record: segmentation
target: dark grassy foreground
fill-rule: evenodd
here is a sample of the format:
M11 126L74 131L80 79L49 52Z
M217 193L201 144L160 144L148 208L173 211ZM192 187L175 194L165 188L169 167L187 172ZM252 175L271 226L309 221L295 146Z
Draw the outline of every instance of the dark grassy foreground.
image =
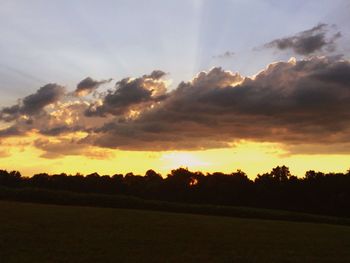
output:
M131 196L98 194L88 193L81 193L33 188L14 188L0 187L0 200L38 203L47 204L102 207L134 209L171 212L223 216L260 219L279 220L320 223L350 225L350 218L345 218L312 214L281 210L271 209L265 209L249 207L222 206L206 204L189 204L170 202L155 200L148 200Z
M135 210L47 205L11 202L0 201L1 212L0 223L0 262L128 262L350 262L350 227L346 226L310 223L245 219L226 217Z

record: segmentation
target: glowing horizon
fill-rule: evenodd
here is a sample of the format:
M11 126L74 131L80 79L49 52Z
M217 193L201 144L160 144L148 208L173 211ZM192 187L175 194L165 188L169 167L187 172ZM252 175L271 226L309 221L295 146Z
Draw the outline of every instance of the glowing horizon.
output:
M284 165L288 166L293 174L302 177L309 170L314 170L324 172L343 172L349 169L349 155L305 155L301 154L288 156L280 145L271 143L241 142L232 148L215 149L200 151L174 151L156 152L134 151L124 151L98 148L94 149L90 157L75 155L71 155L58 158L49 159L40 157L44 152L32 146L24 146L29 142L25 140L19 141L20 146L12 147L19 142L14 137L6 143L13 146L6 152L1 152L1 159L0 163L1 169L14 170L18 170L25 176L31 176L37 173L42 173L57 174L61 173L74 174L80 173L86 175L96 172L102 175L106 174L111 175L119 173L125 174L132 171L135 174L144 175L147 170L152 169L165 176L173 169L183 167L193 171L210 172L221 172L230 173L239 169L246 173L250 179L254 179L256 175L268 172L274 167Z

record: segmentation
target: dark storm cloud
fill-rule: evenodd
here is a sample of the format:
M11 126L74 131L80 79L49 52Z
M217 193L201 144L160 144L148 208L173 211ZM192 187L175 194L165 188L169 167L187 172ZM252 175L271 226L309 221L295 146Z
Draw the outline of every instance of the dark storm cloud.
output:
M265 47L272 48L276 48L280 50L284 50L289 49L293 50L297 54L304 55L308 55L320 51L325 50L330 52L335 50L335 41L342 36L340 32L335 33L330 36L327 35L329 31L330 27L326 24L319 24L311 29L301 32L293 36L289 37L282 38L274 40L266 44Z
M82 126L70 126L66 124L65 125L61 125L49 128L43 128L40 130L40 134L50 136L57 136L63 134L72 133L78 131L88 131L88 129L87 129Z
M88 77L79 82L74 93L77 96L84 96L89 94L96 90L99 86L110 82L112 79L107 80L97 81L89 77Z
M0 137L5 137L24 134L28 131L34 131L42 136L55 136L58 142L53 143L49 140L37 141L35 146L46 152L45 157L53 157L65 154L82 154L93 146L129 150L199 150L232 146L236 142L240 140L280 143L289 148L291 153L310 153L328 149L329 153L350 153L344 145L350 145L350 62L340 57L312 57L307 59L273 63L253 77L244 77L237 73L226 71L221 68L214 68L207 72L201 72L190 81L180 83L177 88L167 92L166 82L162 78L165 74L159 70L137 78L126 78L118 81L114 89L100 95L99 99L84 99L56 104L48 113L43 108L58 98L52 95L42 103L43 87L36 93L25 98L17 105L1 110L3 116L17 116L25 113L35 115L35 121L30 123L25 119L17 119L13 127L0 130ZM72 141L61 134L74 134L79 131L86 135L77 137ZM40 101L39 106L33 107L34 101ZM69 150L70 143L75 146ZM137 114L130 117L136 110Z
M0 138L15 136L19 136L24 135L24 132L23 132L15 126L13 126L0 130Z
M114 90L109 90L103 99L102 105L94 104L86 111L86 116L105 116L109 114L119 116L124 114L134 107L136 107L150 103L160 101L165 98L166 88L164 82L159 80L166 74L164 72L157 70L148 75L145 75L139 78L133 79L129 78L125 78L117 82Z
M18 104L8 107L3 108L0 112L0 119L6 121L12 121L20 117L21 115L32 116L42 113L43 109L47 106L56 102L65 95L65 88L56 84L47 84L39 89L36 93L30 95L20 100Z
M307 60L273 63L254 78L243 78L239 75L216 68L207 73L202 72L190 82L182 82L178 88L170 93L167 99L162 102L158 106L146 111L136 119L127 121L115 121L98 128L88 137L83 141L104 147L134 150L148 150L203 149L223 147L227 147L231 142L242 139L273 142L295 145L306 143L311 144L326 144L350 142L350 113L348 109L350 102L350 88L349 84L350 66L348 61L331 58L319 58L315 57Z
M44 107L48 105L56 102L61 98L62 98L65 92L65 88L56 84L47 84L39 89L36 93L28 96L24 98L22 102L23 104L20 109L20 112L25 114L32 115L37 113L41 111Z
M147 75L143 75L143 78L147 78L156 80L160 79L166 75L166 73L160 70L155 70L151 72L152 73Z

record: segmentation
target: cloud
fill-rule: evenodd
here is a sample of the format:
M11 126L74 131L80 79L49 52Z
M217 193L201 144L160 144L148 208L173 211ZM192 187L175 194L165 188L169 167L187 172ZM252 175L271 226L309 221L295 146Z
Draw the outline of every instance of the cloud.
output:
M79 82L74 93L77 96L85 96L91 93L97 89L100 86L104 84L108 83L112 81L112 79L106 80L96 81L89 77L88 77Z
M88 130L82 126L70 126L66 124L61 124L63 125L46 128L41 129L40 132L42 135L53 136L57 136L62 134L71 133L75 133L73 132Z
M329 36L327 35L330 30L330 26L326 24L318 24L318 25L308 30L303 31L293 36L277 39L274 40L264 45L264 47L269 48L275 48L280 50L284 50L288 49L293 50L296 54L305 55L309 55L319 51L325 51L331 52L335 50L335 41L342 36L341 35L340 31Z
M281 143L295 147L304 143L313 144L338 144L350 141L350 113L347 108L350 103L350 61L324 57L315 57L299 61L279 62L271 64L253 78L244 78L237 73L224 71L220 68L215 68L208 72L201 72L192 81L181 83L178 88L170 93L167 98L155 107L142 113L138 118L125 121L113 121L94 130L84 141L87 143L105 147L133 150L193 150L225 147L229 147L232 142L239 140L249 140Z
M17 119L23 116L31 117L32 116L38 115L43 113L43 109L47 106L56 102L64 96L65 92L65 88L59 85L50 83L38 89L37 92L26 97L19 101L18 104L8 107L3 108L0 112L0 119L4 121L12 121Z
M5 128L0 130L0 138L10 137L15 136L19 136L24 135L24 132L19 129L19 128L15 126L11 126L7 128Z
M165 76L166 74L166 73L160 70L155 70L150 73L152 74L149 74L143 75L144 80L145 79L149 79L158 80Z
M317 155L328 154L326 155L335 154L350 154L350 142L341 142L339 143L332 143L328 144L324 143L318 143L320 144L315 143L311 144L307 143L292 145L285 146L287 153L280 155L284 157L286 156L290 156L294 154L300 154Z
M10 148L5 145L1 139L0 144L0 158L6 158L11 156Z
M108 159L114 157L114 153L107 149L102 149L94 147L84 144L80 143L76 138L66 139L68 138L62 138L52 141L45 139L39 139L35 140L34 145L37 148L43 151L42 158L51 159L67 156L84 156L90 159Z
M0 150L0 158L6 158L11 156L11 153L7 150Z
M144 75L141 77L133 79L131 78L125 78L117 82L115 88L107 92L102 101L99 101L92 105L86 112L86 116L104 116L109 115L120 116L125 114L132 110L138 110L151 104L162 100L165 98L166 88L166 82L160 79L166 74L164 72L157 70L148 75Z
M81 98L77 100L68 96L52 105L48 111L43 105L30 113L34 116L30 123L24 118L17 117L12 127L0 130L0 137L23 136L29 132L34 132L47 139L35 142L35 146L45 152L44 157L54 158L66 155L77 155L104 156L103 152L95 152L98 147L127 150L201 150L233 146L237 142L243 140L278 143L285 146L291 153L316 152L341 153L350 152L344 145L350 145L350 113L348 109L350 104L350 62L340 57L312 57L302 60L291 59L287 62L273 62L253 77L245 77L236 72L226 71L219 67L213 68L207 72L200 72L190 81L180 83L175 89L169 90L162 71L155 71L137 78L125 78L119 81L113 89L94 98ZM10 116L22 113L25 99L21 102L1 112ZM69 138L77 133L79 137Z
M235 54L235 53L231 51L227 51L223 53L218 55L213 56L213 58L225 59L232 58Z

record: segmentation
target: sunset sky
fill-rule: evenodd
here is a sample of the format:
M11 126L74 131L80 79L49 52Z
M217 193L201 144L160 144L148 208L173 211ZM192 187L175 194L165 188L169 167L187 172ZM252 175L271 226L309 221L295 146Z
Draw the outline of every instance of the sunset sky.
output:
M32 1L0 0L0 169L20 170L26 176L41 172L92 173L108 174L132 172L140 174L151 168L163 174L181 166L205 172L243 170L252 178L278 165L288 165L293 174L301 176L308 170L331 171L346 171L350 167L350 2L346 0L296 0L286 1L264 0L188 0L166 1L162 0L88 1L78 0L68 1Z

